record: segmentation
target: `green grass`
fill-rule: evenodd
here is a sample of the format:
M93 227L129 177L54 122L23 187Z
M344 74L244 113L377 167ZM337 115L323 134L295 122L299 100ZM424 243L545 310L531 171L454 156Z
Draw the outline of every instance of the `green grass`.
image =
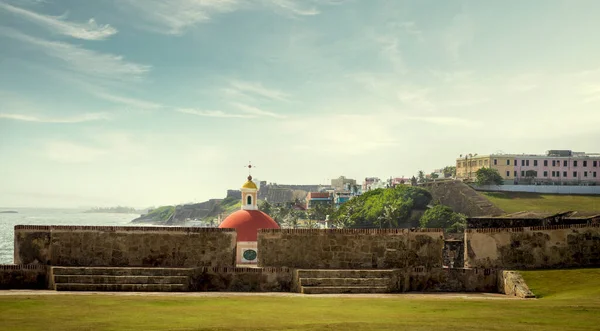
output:
M482 194L498 207L509 213L524 211L556 212L572 210L581 211L596 211L600 212L600 196L570 195L560 195L513 192L482 192Z
M407 298L401 296L390 298L351 298L271 297L254 296L246 297L173 297L82 295L16 296L0 296L0 329L5 330L512 330L598 330L600 323L600 269L524 271L525 278L536 293L542 295L542 299L530 300L510 300Z

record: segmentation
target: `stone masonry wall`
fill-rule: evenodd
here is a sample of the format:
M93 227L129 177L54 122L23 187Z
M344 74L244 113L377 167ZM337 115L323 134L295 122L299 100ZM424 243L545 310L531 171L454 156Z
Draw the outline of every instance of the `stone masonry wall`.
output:
M439 229L424 229L413 231L406 229L261 229L258 235L259 267L284 267L308 269L381 269L404 268L418 266L433 268L442 266L443 232Z
M0 265L0 289L48 289L48 267L43 265Z
M290 292L292 288L292 284L293 270L288 268L260 268L238 267L206 267L202 268L196 268L190 280L190 291L215 291L238 292Z
M497 282L498 273L496 270L488 269L443 268L436 268L432 269L420 268L413 268L407 278L408 283L405 286L405 291L434 292L483 292L494 293L498 291Z
M123 227L101 226L26 226L16 225L15 230L15 264L46 264L58 266L124 266L169 267L235 266L236 231L232 229L181 227Z
M600 265L600 225L567 225L509 228L468 229L465 234L465 262L467 267L480 268L523 269L577 267Z

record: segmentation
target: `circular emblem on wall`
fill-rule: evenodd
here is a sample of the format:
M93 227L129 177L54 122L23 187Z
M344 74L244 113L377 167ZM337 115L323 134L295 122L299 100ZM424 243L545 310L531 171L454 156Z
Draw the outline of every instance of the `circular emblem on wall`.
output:
M251 261L255 260L257 256L257 252L256 251L252 249L248 249L243 252L243 258L246 260Z

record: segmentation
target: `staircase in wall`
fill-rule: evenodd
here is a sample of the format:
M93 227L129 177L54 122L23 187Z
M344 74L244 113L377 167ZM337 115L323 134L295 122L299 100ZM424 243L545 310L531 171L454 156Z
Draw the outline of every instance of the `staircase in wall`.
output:
M307 294L344 294L375 293L390 293L392 270L344 270L308 269L301 269L297 271L297 280L299 287L300 293Z
M146 268L124 267L51 267L51 273L53 288L58 291L124 291L147 292L167 292L188 291L189 278L193 269L181 268Z

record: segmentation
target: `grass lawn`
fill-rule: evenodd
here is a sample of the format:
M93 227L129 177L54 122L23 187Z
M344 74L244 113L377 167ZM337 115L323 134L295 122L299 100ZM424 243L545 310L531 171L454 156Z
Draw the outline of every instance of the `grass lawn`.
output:
M408 298L400 296L392 298L368 298L262 297L258 296L210 298L86 295L0 296L0 330L408 330L546 330L597 330L600 326L600 269L581 269L577 270L542 271L524 272L525 277L535 292L543 296L539 300L513 300Z
M558 195L531 193L509 192L480 192L494 204L508 213L523 211L535 211L556 212L572 210L583 211L596 211L600 212L600 196L570 195Z

